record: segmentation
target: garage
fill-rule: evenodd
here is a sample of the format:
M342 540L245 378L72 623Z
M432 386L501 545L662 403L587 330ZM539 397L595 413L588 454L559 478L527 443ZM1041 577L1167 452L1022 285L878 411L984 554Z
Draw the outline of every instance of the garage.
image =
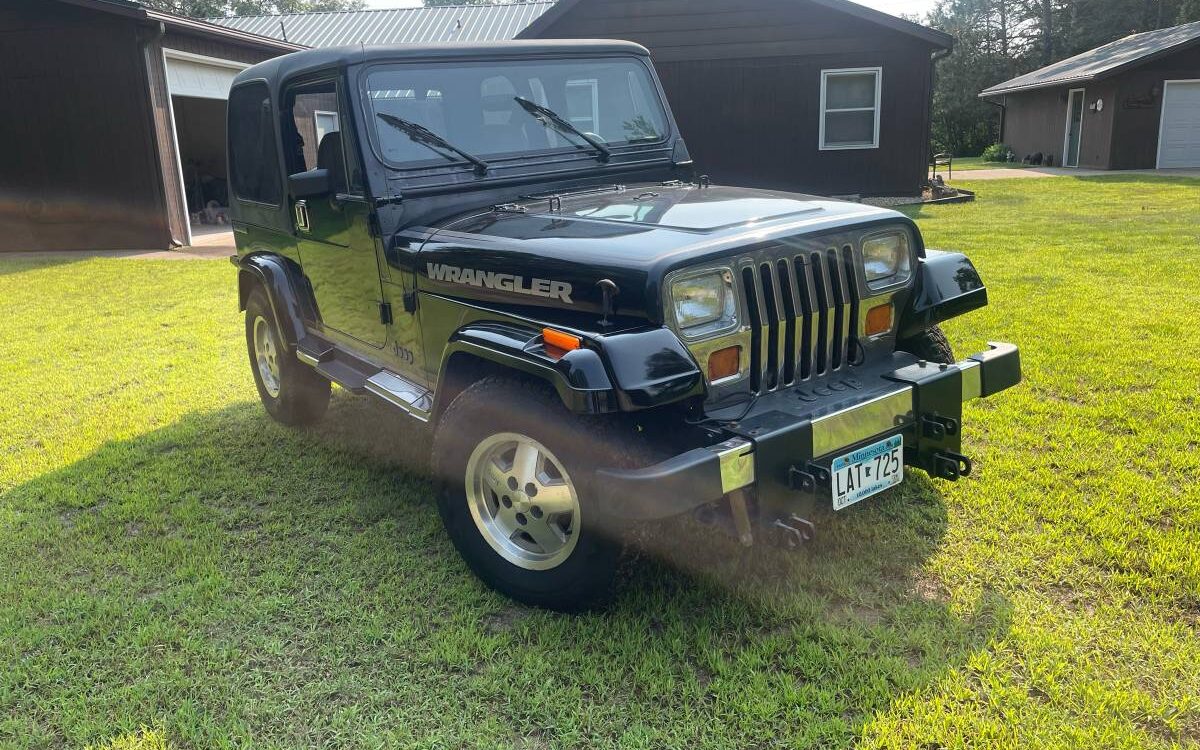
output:
M1168 28L1133 34L990 87L979 95L997 105L1002 117L1000 139L1014 151L1017 159L1029 158L1035 162L1109 170L1200 168L1200 21Z
M215 230L215 235L198 239L202 245L230 245L233 236L220 221L226 199L225 112L231 81L244 68L303 47L130 3L110 0L0 0L0 99L14 103L13 116L0 118L0 140L8 146L0 163L0 251L164 249L192 243L196 236Z
M218 59L166 48L164 52L166 74L178 161L180 183L188 216L188 244L193 244L194 236L227 231L228 183L226 152L226 105L233 78L248 65L235 61Z
M1158 164L1158 168L1200 168L1200 79L1183 81L1168 81L1164 83Z

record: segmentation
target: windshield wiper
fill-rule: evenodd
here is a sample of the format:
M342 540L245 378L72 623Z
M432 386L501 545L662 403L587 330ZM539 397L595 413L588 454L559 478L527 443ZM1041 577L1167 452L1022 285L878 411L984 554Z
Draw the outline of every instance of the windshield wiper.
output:
M545 126L561 133L566 133L574 135L582 139L599 152L599 160L606 163L613 153L606 144L594 137L580 130L556 112L548 108L517 95L514 100L526 111Z
M428 146L452 152L467 161L474 165L476 173L482 175L486 174L490 166L487 162L455 146L439 135L419 124L385 113L377 113L377 117L389 125L402 132L415 142Z

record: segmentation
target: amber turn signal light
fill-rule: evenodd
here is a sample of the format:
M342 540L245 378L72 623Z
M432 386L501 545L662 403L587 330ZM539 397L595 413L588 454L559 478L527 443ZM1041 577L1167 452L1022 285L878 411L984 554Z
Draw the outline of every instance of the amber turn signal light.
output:
M873 336L889 332L891 331L893 322L893 307L891 303L887 303L872 308L867 312L864 329L865 336Z
M711 353L708 360L708 373L709 381L712 382L736 375L739 373L741 353L741 346L735 345L718 350Z
M580 338L563 332L548 328L544 328L542 333L546 347L559 350L564 353L570 351L580 348L581 344Z

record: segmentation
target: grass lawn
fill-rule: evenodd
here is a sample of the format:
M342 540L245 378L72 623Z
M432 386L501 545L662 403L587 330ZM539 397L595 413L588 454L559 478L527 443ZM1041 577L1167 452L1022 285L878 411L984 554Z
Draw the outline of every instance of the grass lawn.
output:
M647 559L632 564L610 610L574 618L521 608L487 591L467 572L441 530L423 471L423 440L369 401L337 394L327 422L307 433L273 425L256 402L236 307L234 271L224 262L0 260L0 619L0 747L222 748L569 747L1167 748L1200 743L1200 331L1193 309L1200 297L1200 180L1104 177L964 183L979 194L976 203L913 209L931 246L967 250L988 282L992 305L946 326L961 355L993 338L1021 344L1026 383L967 410L966 452L977 460L975 475L954 485L916 472L896 491L819 522L817 541L797 556L738 558L735 548L716 541L690 542L692 574Z

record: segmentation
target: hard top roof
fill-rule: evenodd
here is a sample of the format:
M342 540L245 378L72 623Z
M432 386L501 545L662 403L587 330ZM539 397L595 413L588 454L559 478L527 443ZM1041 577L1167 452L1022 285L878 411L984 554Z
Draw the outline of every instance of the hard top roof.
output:
M616 40L523 40L467 43L447 43L412 45L351 46L305 50L264 61L241 72L235 80L235 84L246 80L261 79L276 82L291 76L321 69L367 63L392 61L399 62L446 60L483 60L503 58L575 56L618 54L650 55L645 48L635 43Z

